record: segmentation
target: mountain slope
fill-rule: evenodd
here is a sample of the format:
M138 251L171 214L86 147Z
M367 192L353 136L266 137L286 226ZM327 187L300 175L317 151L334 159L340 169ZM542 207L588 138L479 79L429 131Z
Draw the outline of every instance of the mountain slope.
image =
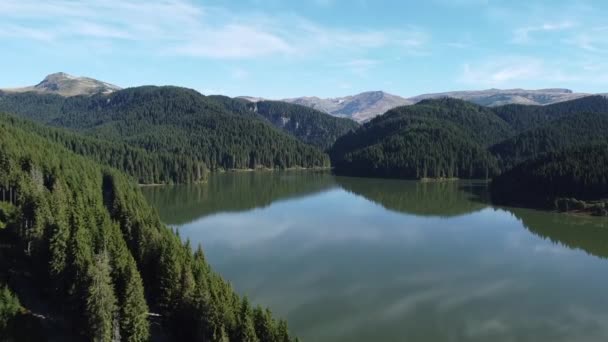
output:
M300 140L324 150L330 148L333 143L340 137L359 126L357 123L349 119L333 117L327 114L304 106L275 101L260 101L255 103L250 104L249 108L275 125L294 136Z
M502 169L507 170L526 160L535 158L543 153L557 151L566 148L593 143L593 142L604 141L608 142L608 112L606 113L584 113L572 114L563 118L551 121L537 128L525 131L517 135L495 145L490 148L491 153L499 159Z
M31 332L52 340L89 340L110 341L118 332L124 341L148 341L151 333L160 339L175 340L237 341L245 330L254 341L291 341L285 323L273 319L268 311L258 307L254 309L246 299L241 299L226 281L213 271L207 263L200 247L194 254L188 243L183 244L178 235L161 223L154 211L146 202L138 187L117 171L99 165L72 153L44 138L4 123L0 127L0 229L0 283L7 283L32 312L17 330L19 334L14 340L22 340Z
M413 103L405 98L379 91L372 91L350 96L324 99L316 97L305 97L286 99L280 100L284 102L293 103L305 106L336 116L350 118L358 122L364 122L393 108Z
M587 204L569 200L561 202L559 198L574 198L578 200L593 201L605 199L608 192L608 169L608 145L601 143L575 147L571 149L548 153L522 163L512 169L497 177L492 182L491 191L493 201L500 203L533 206L551 207L556 205L560 207L564 203L570 203L582 209L588 209ZM606 210L603 203L595 209L605 214Z
M323 167L329 164L327 156L315 148L302 143L250 114L245 115L228 111L219 103L192 90L183 88L146 86L121 90L107 95L79 96L64 98L56 95L20 94L1 94L0 99L0 110L15 114L51 125L68 128L97 138L123 142L156 153L167 153L183 155L214 169L316 167Z
M442 99L424 100L415 105L399 107L389 111L383 115L372 120L376 125L389 120L393 120L397 122L401 119L406 118L432 118L448 122L456 126L469 136L472 140L481 145L488 146L505 139L514 133L509 124L495 114L491 109L477 105L461 100L449 98L440 98ZM400 125L395 125L391 127L387 125L382 125L389 129L398 129Z
M125 143L90 137L64 129L47 126L5 114L0 114L0 124L6 124L18 128L45 138L56 143L73 152L95 161L103 165L115 168L129 175L140 184L192 183L206 180L206 166L202 163L197 163L191 158L181 155L166 153L153 153L140 148L133 147Z
M522 131L540 126L550 121L555 120L570 115L583 112L590 113L608 113L608 99L603 96L588 96L582 98L553 104L545 106L529 105L506 105L493 108L494 112L513 127L517 131Z
M464 100L485 106L496 106L508 104L537 105L544 105L571 100L582 97L588 96L591 94L575 93L568 89L544 89L536 90L514 89L486 89L488 90L470 91L460 91L426 94L408 98L411 102L416 102L427 99L433 99L445 97L455 98Z
M484 147L490 144L505 139L513 133L510 127L490 110L464 101L451 99L427 100L415 105L396 108L368 122L355 131L338 139L330 152L333 165L339 173L367 176L376 176L406 178L441 178L448 177L479 178L488 177L497 172L497 162Z
M96 94L108 94L121 89L118 86L86 77L77 77L61 72L48 75L39 83L37 85L20 88L0 89L1 91L13 93L32 92L46 94L54 94L64 96L91 95Z
M260 118L270 123L277 128L305 143L316 147L322 150L326 150L334 143L337 138L358 127L357 123L349 119L335 117L323 112L318 111L308 107L284 102L261 100L254 102L246 100L241 97L231 98L224 96L208 96L215 101L222 104L229 111Z

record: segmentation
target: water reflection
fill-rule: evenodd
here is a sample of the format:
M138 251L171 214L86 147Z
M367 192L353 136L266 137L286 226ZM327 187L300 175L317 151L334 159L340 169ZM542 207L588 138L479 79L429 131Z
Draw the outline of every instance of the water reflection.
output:
M294 171L283 172L235 172L213 175L206 184L147 187L141 189L149 202L158 209L160 215L166 224L181 225L209 215L221 212L237 212L267 206L276 201L302 196L326 190L335 186L333 176L328 172Z
M301 178L277 173L272 175L230 174L217 176L229 178L212 182L190 195L187 187L164 192L154 189L154 198L165 221L188 222L179 226L181 236L202 244L213 267L233 283L238 292L246 294L255 302L270 306L278 315L288 319L291 329L305 341L600 341L608 339L608 295L605 290L608 277L606 219L579 217L522 209L498 208L483 202L485 186L474 183L427 183L335 177L325 174ZM180 211L180 205L192 209Z
M427 182L407 181L402 180L346 177L337 177L337 183L344 189L381 205L387 209L416 215L449 217L472 213L488 206L480 201L473 201L475 188L486 189L486 183L470 181Z
M546 212L528 209L520 209L510 208L509 211L522 222L523 226L536 235L549 240L557 244L573 249L580 249L591 255L603 258L608 258L608 219L601 217L594 217L583 215L578 215Z

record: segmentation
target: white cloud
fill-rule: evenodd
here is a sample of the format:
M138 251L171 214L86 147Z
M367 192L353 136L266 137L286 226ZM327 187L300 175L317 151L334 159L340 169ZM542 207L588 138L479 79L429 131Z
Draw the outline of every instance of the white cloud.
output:
M380 60L370 59L355 59L344 62L331 65L333 66L347 69L351 72L357 75L362 76L366 75L368 71L376 66L380 65L382 63Z
M272 56L306 56L323 54L329 51L362 51L392 47L407 51L421 49L430 38L420 30L410 28L403 30L352 30L325 26L294 15L280 14L272 16L250 10L238 13L215 7L208 7L186 0L169 0L158 2L135 0L80 1L52 0L42 2L31 0L3 0L0 4L0 38L19 38L61 44L77 44L76 40L104 40L112 42L127 41L163 54L225 59L250 58ZM318 0L330 4L330 0Z
M250 73L246 70L241 68L233 68L231 71L231 75L233 79L239 80L243 80L249 77Z
M536 33L544 33L560 31L567 30L572 28L576 26L575 22L569 21L561 21L563 22L549 23L544 23L540 25L534 26L528 26L519 28L514 31L512 42L517 43L528 43L532 41L532 35Z
M582 69L575 65L566 65L565 63L553 62L549 63L541 58L514 56L516 57L491 58L487 60L476 63L467 63L463 65L460 82L469 85L478 86L501 87L520 86L526 82L530 82L552 84L561 84L565 82L579 81L589 76L572 70L575 69Z
M543 66L542 61L535 59L521 59L517 59L488 62L477 64L464 64L462 79L465 83L492 85L498 85L513 81L529 79L535 78L542 74Z

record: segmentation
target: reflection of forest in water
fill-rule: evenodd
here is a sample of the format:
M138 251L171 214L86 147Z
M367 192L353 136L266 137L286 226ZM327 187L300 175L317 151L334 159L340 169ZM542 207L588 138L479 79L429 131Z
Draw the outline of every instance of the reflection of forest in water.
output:
M285 172L243 172L212 175L207 184L151 187L143 189L144 193L153 206L157 208L163 220L168 224L181 225L215 213L244 211L267 206L277 201L312 195L319 192L340 187L349 192L362 197L389 210L406 214L422 216L451 217L473 213L490 206L487 200L487 183L472 181L423 182L386 179L343 177L336 177L327 172L295 171ZM604 258L608 257L608 219L525 209L501 207L519 219L524 227L534 234L569 248L579 249L596 256Z
M579 249L584 251L589 254L603 258L608 258L608 219L603 217L597 217L550 212L527 209L517 209L509 208L508 210L517 218L521 221L524 227L534 234L557 244L573 249Z
M163 221L168 224L175 225L181 225L209 215L224 212L232 212L243 211L267 206L276 201L299 197L329 189L335 186L333 177L329 172L295 171L275 172L271 171L249 172L234 172L212 175L206 184L147 187L142 189L147 200L158 210Z
M481 201L474 199L479 195L475 194L486 189L486 183L466 181L424 182L369 178L337 177L337 181L340 186L348 191L361 196L382 206L387 209L413 215L446 217L462 215L478 211L488 206Z

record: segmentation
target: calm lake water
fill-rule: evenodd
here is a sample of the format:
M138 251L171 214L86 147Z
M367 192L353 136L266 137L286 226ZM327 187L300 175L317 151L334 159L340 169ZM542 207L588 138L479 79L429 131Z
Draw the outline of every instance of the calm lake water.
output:
M485 199L485 184L472 182L422 183L407 181L335 177L327 173L295 172L230 173L215 175L204 185L143 188L145 194L167 224L179 227L181 236L203 246L208 260L216 270L233 283L238 292L247 295L253 302L269 306L276 315L287 319L291 330L305 341L608 341L608 221L604 219L490 206Z

